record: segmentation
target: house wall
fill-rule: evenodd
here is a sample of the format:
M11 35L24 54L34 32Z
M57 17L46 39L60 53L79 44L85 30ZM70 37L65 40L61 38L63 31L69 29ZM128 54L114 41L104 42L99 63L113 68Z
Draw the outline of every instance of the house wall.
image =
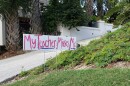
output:
M5 44L5 22L2 16L0 14L0 46L6 45Z

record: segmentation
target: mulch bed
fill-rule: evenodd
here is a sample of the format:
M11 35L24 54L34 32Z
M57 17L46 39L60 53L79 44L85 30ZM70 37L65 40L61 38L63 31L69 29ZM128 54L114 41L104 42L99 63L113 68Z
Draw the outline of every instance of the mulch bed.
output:
M0 52L0 60L12 57L18 55L26 53L25 52L21 50L17 51L13 52L15 51L4 51L6 50Z

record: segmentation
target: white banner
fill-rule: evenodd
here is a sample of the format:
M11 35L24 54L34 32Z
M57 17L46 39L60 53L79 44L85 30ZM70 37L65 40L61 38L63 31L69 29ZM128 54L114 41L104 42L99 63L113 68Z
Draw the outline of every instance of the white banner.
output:
M23 50L75 50L76 48L76 37L72 37L58 36L41 35L27 34L23 34Z

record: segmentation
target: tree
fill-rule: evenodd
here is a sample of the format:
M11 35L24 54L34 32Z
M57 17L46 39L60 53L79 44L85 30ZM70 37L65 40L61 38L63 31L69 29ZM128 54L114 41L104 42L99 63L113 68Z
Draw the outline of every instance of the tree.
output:
M88 23L87 17L87 13L81 8L79 0L61 0L63 1L59 0L50 0L49 4L46 8L46 9L43 14L42 16L42 20L44 21L43 25L44 27L44 31L49 32L49 33L53 32L57 30L57 26L60 24L64 25L62 26L70 27L67 29L71 29L71 28L79 26L85 24L83 23Z
M118 0L107 0L106 6L107 4L108 9L110 9L114 7L115 7L115 5L120 1Z
M51 34L56 31L57 31L57 26L61 21L63 12L62 8L61 4L62 6L61 2L60 4L58 0L50 0L49 3L49 5L45 7L43 5L43 10L44 8L42 15L42 19L41 17L42 21L42 25L43 29L42 29L45 34Z
M40 34L42 29L41 26L40 12L40 5L39 7L40 3L39 5L39 0L32 0L31 3L31 9L32 7L31 12L31 16L32 14L31 19L30 25L31 23L31 28L30 32L34 34Z
M91 17L93 14L93 0L87 0L87 4L86 2L87 6L86 5L87 8L87 15Z
M101 19L103 19L104 15L106 14L108 10L112 8L114 5L115 7L115 3L116 4L118 0L93 0L94 6L93 4L94 9L93 7L94 11L94 15L95 15Z
M84 25L84 23L88 23L90 21L86 19L89 19L86 12L83 12L85 11L81 8L79 0L64 0L63 5L63 10L64 10L63 14L64 12L62 20L62 24L68 27L69 27L69 29L73 28L74 27L81 26L79 25Z
M108 21L112 19L115 19L113 21L115 25L123 24L129 21L130 21L130 0L125 0L118 2L115 6L114 8L113 6L113 8L109 10L105 17L106 20Z
M7 31L6 36L6 49L10 51L14 50L13 51L20 49L18 48L20 48L19 45L20 40L19 37L19 26L18 17L18 13L19 7L21 7L25 10L27 10L28 4L29 4L29 0L0 0L0 13L4 16L6 24L6 33Z
M103 0L97 0L97 4L98 16L101 18L103 18L104 14L103 16Z

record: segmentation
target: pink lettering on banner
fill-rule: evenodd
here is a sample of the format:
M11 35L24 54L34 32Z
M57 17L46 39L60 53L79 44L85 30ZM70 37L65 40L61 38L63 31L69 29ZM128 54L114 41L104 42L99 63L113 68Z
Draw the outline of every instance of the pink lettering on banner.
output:
M31 43L31 48L35 48L34 49L36 48L36 39L32 39L32 43L31 41L32 45Z
M76 48L76 38L74 37L69 37L57 36L53 36L39 35L28 34L24 34L23 37L23 42L24 40L23 44L24 42L23 46L24 48L22 49L27 50L75 50Z
M56 40L52 40L50 43L50 47L55 48L56 48Z
M71 37L70 40L70 49L74 49L76 46L74 40L75 39ZM74 47L71 47L72 46Z
M38 35L38 51L41 47L41 43L40 38L41 35Z
M25 51L27 45L25 44L28 43L29 43L29 48L31 49L35 49L36 47L36 43L37 43L36 39L31 38L31 37L30 33L29 35L24 35L24 47L23 45Z
M69 45L69 42L67 40L63 40L61 45L63 46L61 47L67 47L68 49Z
M61 45L62 38L58 37L58 40L56 49L58 49L59 45L60 43ZM62 44L60 47L62 48Z
M29 41L30 43L30 47L32 50L31 45L31 39L30 35L26 36L25 34L24 36L24 40L23 38L24 43L24 47L23 45L25 51L26 47L25 49L26 44L26 41Z

